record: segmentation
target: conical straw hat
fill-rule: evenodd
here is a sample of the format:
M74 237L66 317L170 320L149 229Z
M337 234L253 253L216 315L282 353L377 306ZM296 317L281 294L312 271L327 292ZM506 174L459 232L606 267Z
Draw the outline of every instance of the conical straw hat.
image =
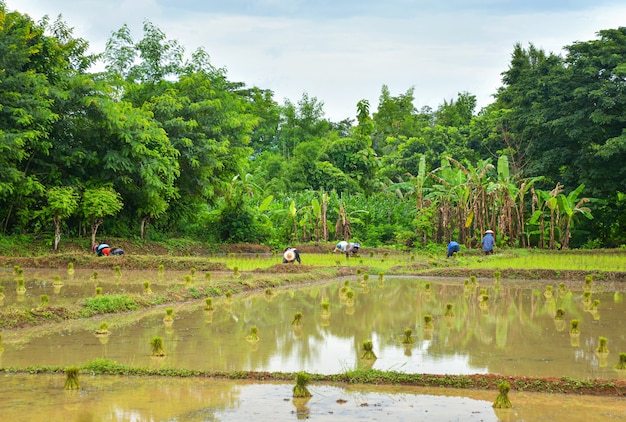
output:
M285 252L284 255L285 260L289 261L293 261L295 258L295 253L294 251L290 249Z

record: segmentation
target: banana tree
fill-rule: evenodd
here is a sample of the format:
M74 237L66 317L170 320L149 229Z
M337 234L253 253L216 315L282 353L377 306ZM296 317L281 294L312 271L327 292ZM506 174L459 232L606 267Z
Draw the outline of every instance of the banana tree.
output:
M561 215L560 221L561 223L560 237L559 242L564 250L569 247L569 240L571 237L572 226L577 216L582 215L588 219L593 219L590 208L583 205L590 203L591 199L586 197L578 198L584 189L585 185L581 184L566 196L562 193L558 194L557 199L559 211Z
M538 224L539 228L538 233L540 237L540 247L545 249L545 231L546 233L545 223L546 215L549 215L549 249L556 249L556 240L555 231L558 227L559 214L558 209L559 207L557 197L560 193L563 187L558 183L552 191L547 191L531 188L533 195L533 213L528 224Z

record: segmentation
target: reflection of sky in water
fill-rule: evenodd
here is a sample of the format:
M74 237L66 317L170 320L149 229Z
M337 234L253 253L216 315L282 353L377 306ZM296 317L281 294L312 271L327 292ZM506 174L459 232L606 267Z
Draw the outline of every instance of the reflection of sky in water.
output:
M417 278L389 278L383 287L371 281L367 290L354 281L355 303L351 309L338 297L342 282L328 283L291 290L276 289L274 297L268 298L261 292L234 299L230 305L222 298L214 298L215 312L208 315L203 309L204 301L173 305L175 320L170 328L163 326L165 306L136 313L121 314L3 333L4 352L0 358L0 365L22 367L37 365L74 365L103 357L125 364L139 366L157 365L202 370L305 371L315 373L339 373L366 365L360 359L363 341L371 340L378 359L369 363L374 369L413 373L462 374L491 373L516 375L614 379L622 376L612 369L626 345L624 325L625 304L609 292L594 292L600 303L598 316L587 312L581 302L581 292L569 293L552 303L546 301L540 289L523 288L504 284L498 292L492 290L488 312L478 306L475 294L464 294L461 280L430 281L432 292L425 295L425 281ZM163 338L166 357L158 362L150 358L150 341L155 335ZM594 354L599 335L608 337L611 354L603 361ZM574 318L580 319L581 337L576 345L569 337L569 321ZM105 342L93 335L102 320L109 323L111 334ZM426 314L432 315L436 330L430 335L424 333L422 320ZM558 306L566 309L565 327L555 324L553 313ZM245 339L252 326L257 326L260 339L256 345L248 344ZM290 325L296 311L303 312L302 327L297 331ZM402 343L404 328L411 328L414 342L409 348ZM331 314L325 323L321 315L321 301L329 301ZM450 320L443 316L447 303L453 303L456 316ZM480 287L491 288L485 280Z

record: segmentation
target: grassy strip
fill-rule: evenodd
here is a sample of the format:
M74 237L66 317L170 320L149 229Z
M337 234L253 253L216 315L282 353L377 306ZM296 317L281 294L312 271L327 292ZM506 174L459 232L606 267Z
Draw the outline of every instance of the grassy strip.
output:
M497 390L501 381L508 381L512 390L530 392L612 396L626 397L626 380L579 380L565 377L561 378L546 378L503 376L491 374L459 375L410 374L392 371L382 371L370 369L348 371L344 373L327 375L317 374L309 374L311 381L322 383L336 383L390 385L408 385L424 387L438 387L483 390ZM103 375L151 377L155 376L170 377L202 377L237 380L261 381L294 381L297 374L289 372L221 371L206 371L172 368L153 368L128 366L106 359L96 359L80 367L82 374L94 376ZM5 373L51 374L64 373L65 368L58 366L38 366L22 368L0 367L0 372Z
M175 286L159 294L143 295L139 294L105 295L87 298L71 306L65 307L46 306L33 309L28 309L12 306L0 309L0 329L14 329L59 322L66 320L89 318L97 315L128 312L168 304L179 303L211 297L221 297L229 291L232 295L253 291L279 287L285 285L292 285L308 283L338 276L337 269L314 269L309 272L290 274L260 274L248 275L237 278L229 278L205 285Z

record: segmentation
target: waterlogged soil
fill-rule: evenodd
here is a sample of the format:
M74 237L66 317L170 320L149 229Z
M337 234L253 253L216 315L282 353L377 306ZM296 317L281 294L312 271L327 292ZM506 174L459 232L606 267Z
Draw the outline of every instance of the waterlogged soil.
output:
M521 274L522 281L503 270L504 281L497 288L493 283L493 271L433 270L431 277L388 277L380 286L373 275L369 283L363 283L352 268L337 268L341 278L307 286L241 295L230 300L215 298L215 311L206 312L204 300L160 306L145 310L3 332L0 369L47 365L70 366L104 358L127 365L157 369L182 368L204 371L204 375L183 379L167 377L115 377L82 375L79 391L65 391L62 371L52 375L1 374L0 409L3 420L47 420L175 420L180 421L294 419L333 420L468 420L487 421L560 420L566 412L569 421L626 420L626 374L612 368L626 347L622 275L608 276L594 285L593 298L601 301L595 310L583 302L582 283L587 272L558 273L558 278L543 279ZM88 278L94 268L77 270L75 281L67 280L57 293L49 281L68 265L63 260L51 270L37 258L23 268L39 269L22 297L5 287L6 296L0 306L36 309L42 294L48 295L52 306L64 306L92 296L97 285L107 294L141 293L144 280L152 280L152 291L159 293L176 285L185 289L185 270L192 266L202 269L194 258L169 273L166 281L159 282L154 263L136 270L127 262L122 277L116 278L111 269L115 258L97 261L103 263L98 284ZM427 375L432 385L466 386L462 389L426 388L417 383L380 386L313 382L310 386L313 397L307 400L292 399L293 382L279 381L275 374L300 371L321 374L336 374L359 368ZM493 409L499 381L510 382L512 409ZM257 274L297 274L312 271L312 266L278 264ZM162 336L167 353L161 360L150 356L150 339ZM362 360L362 342L371 339L378 358L372 362ZM353 305L348 305L340 290L347 280L355 294ZM595 354L600 335L608 338L609 355ZM223 379L219 374L236 372L249 378L248 382ZM110 325L111 334L103 337L93 334L104 320ZM570 320L580 320L581 336L569 336ZM462 282L471 275L478 275L478 285L467 291ZM174 323L164 324L165 306L174 306ZM436 327L431 331L423 329L425 314L431 314ZM259 329L259 342L245 341L253 325ZM481 288L487 288L489 304L482 307L478 300ZM293 327L294 312L304 313L301 327ZM411 328L412 344L403 344L404 329ZM320 303L330 302L330 316L322 316ZM565 321L557 322L554 317L560 307L566 311ZM549 301L544 294L546 285L553 285L555 294ZM455 318L444 316L447 303L453 303ZM206 268L217 279L220 270ZM566 292L556 291L562 281Z
M479 280L477 286L467 287L461 279L437 279L418 277L388 277L383 281L359 282L354 275L328 282L243 295L231 298L215 298L213 311L207 311L203 300L173 305L174 319L171 324L164 324L165 305L130 313L123 313L4 332L1 365L19 368L46 365L76 365L103 357L127 365L147 367L160 366L205 371L306 372L322 374L336 374L368 363L361 360L363 340L372 340L377 357L368 367L375 369L408 373L475 376L477 386L489 374L519 378L521 389L532 388L533 383L525 377L550 378L551 383L563 377L586 380L605 379L613 382L605 388L577 386L576 393L605 394L624 394L623 373L613 369L622 350L626 350L623 317L626 310L622 295L595 285L592 298L600 301L594 310L583 301L581 283L571 289L555 289L549 300L539 283L503 282L498 287L486 280ZM140 289L142 279L154 273L126 273L119 279L102 273L98 284L107 294ZM49 296L51 306L93 294L95 284L80 273L77 281L64 285L58 294ZM28 295L20 300L13 292L3 300L6 307L35 307L40 294L52 288L48 285L34 283L28 287ZM150 339L161 336L168 353L164 359L155 362L150 356ZM608 338L609 355L595 353L600 335ZM184 288L184 273L168 273L168 285L177 284ZM108 323L111 334L104 337L93 335L103 321ZM580 335L572 337L568 331L571 318L579 321ZM250 343L245 339L254 325L258 329L259 341ZM478 299L482 288L491 297L485 307ZM303 312L301 326L291 325L296 312ZM353 292L353 304L341 292L348 285ZM433 329L426 330L424 315L433 316ZM556 309L565 311L566 319L555 320ZM445 316L447 304L452 305L454 316ZM410 343L405 343L405 329L411 329ZM41 270L34 279L50 279ZM320 305L328 302L329 314L325 314ZM555 391L573 388L561 385ZM498 385L494 379L489 388Z
M293 398L293 383L275 382L257 382L196 378L191 379L120 377L103 376L93 377L85 375L79 377L80 390L64 391L64 377L60 375L31 375L13 374L1 376L0 405L3 420L55 421L128 420L144 421L153 420L189 422L222 420L235 421L267 420L282 421L305 420L321 421L344 420L445 421L545 421L562 420L566 413L568 422L589 422L626 419L626 400L612 397L586 397L519 392L511 391L508 396L513 406L509 409L496 409L492 406L497 395L495 391L466 390L404 386L351 385L310 383L307 387L312 396L308 398Z

